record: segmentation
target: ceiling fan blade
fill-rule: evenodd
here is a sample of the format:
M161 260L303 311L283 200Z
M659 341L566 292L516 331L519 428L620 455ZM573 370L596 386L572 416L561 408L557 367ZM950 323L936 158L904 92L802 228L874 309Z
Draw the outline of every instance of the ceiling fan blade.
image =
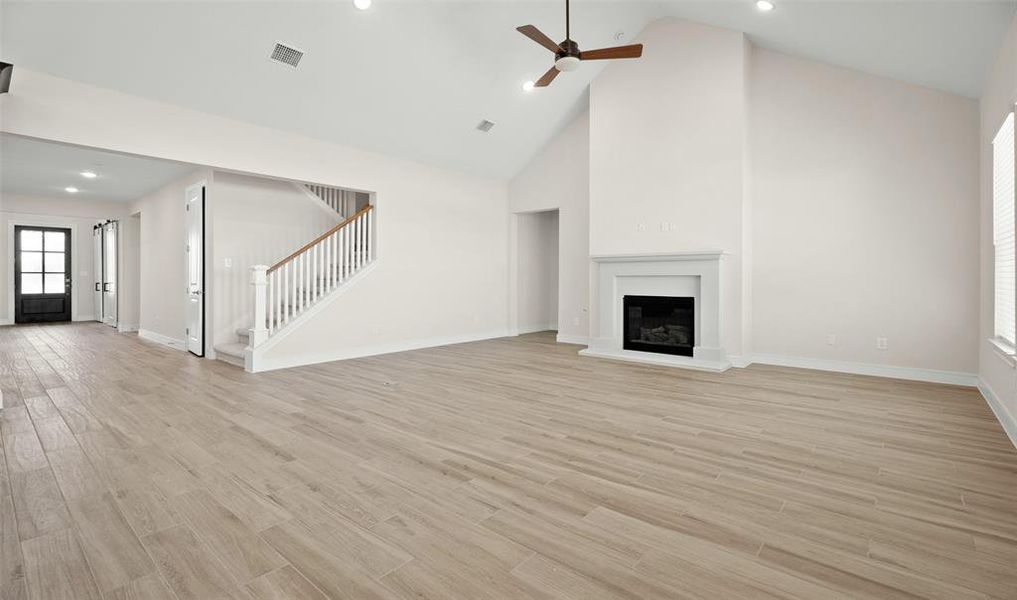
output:
M517 31L543 46L552 52L556 53L560 51L559 45L553 42L552 40L533 25L525 25L523 26L517 27Z
M549 85L556 77L560 72L556 67L551 67L538 81L534 83L534 87L545 87Z
M641 43L632 45L598 49L587 51L580 52L580 60L626 59L624 58L637 58L641 56L643 47Z

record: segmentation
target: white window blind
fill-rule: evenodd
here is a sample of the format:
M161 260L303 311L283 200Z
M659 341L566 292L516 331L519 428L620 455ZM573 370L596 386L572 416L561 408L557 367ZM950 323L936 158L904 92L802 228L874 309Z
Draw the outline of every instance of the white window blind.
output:
M993 141L993 236L995 257L994 268L995 336L1011 344L1015 344L1015 319L1017 315L1017 295L1015 291L1015 278L1017 271L1015 240L1015 155L1014 114L1010 113Z

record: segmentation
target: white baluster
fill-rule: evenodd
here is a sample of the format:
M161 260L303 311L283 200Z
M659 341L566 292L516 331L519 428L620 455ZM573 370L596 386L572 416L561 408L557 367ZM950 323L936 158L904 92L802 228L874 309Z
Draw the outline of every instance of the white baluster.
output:
M362 265L363 255L363 231L364 215L361 215L357 220L357 228L356 232L357 240L356 269L358 272Z
M337 232L333 232L329 237L329 242L328 240L330 254L329 271L330 291L336 287L337 281L335 270L335 262L337 257L336 252L336 242Z
M367 225L366 230L367 234L366 239L367 262L370 262L373 258L373 210L366 213L367 221Z
M271 272L269 281L270 289L269 320L269 333L270 335L279 327L278 316L278 301L279 295L278 291L279 273L278 269Z
M266 314L268 334L270 335L273 333L274 329L272 317L273 313L273 296L274 288L273 284L274 272L268 273L267 290L267 314Z
M311 294L310 303L314 302L318 299L320 283L319 274L319 246L317 243L312 249L312 255L311 270L312 274L311 283Z
M267 279L266 275L268 267L265 265L256 265L251 268L251 283L254 289L254 322L249 334L250 345L253 347L258 345L266 340L268 336L268 332L266 326L266 295Z
M304 284L303 256L301 255L295 258L297 273L297 283L294 294L295 294L295 315L300 313L302 309L302 294L301 289Z
M341 280L346 281L348 274L348 266L347 268L349 253L349 236L348 234L349 226L348 224L341 230L342 236L342 257Z

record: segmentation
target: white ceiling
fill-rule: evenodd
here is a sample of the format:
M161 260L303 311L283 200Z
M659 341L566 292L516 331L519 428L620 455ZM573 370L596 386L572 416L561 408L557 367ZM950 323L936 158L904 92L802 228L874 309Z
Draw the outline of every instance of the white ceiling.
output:
M560 76L549 89L522 92L522 82L539 77L551 64L550 54L515 31L515 26L533 23L557 40L564 37L563 2L376 0L370 11L355 11L350 0L307 2L4 2L0 2L0 58L21 66L178 105L436 165L501 177L514 175L548 139L586 105L588 84L603 65L584 65L580 71ZM681 17L747 32L754 44L977 98L990 62L1017 5L1017 0L932 2L867 0L850 2L777 0L777 11L759 14L752 0L676 1L663 2L574 0L571 36L585 48L615 45L614 34L624 30L629 42L650 21L665 16ZM284 41L307 52L297 70L266 59L276 41ZM482 118L497 123L487 135L473 129Z
M4 134L0 136L0 194L14 194L30 196L67 198L102 201L127 202L135 200L173 181L194 170L196 166L162 160L132 156L42 141ZM79 174L84 171L92 171L98 175L95 179L87 179ZM77 187L79 192L72 194L65 191L64 187Z

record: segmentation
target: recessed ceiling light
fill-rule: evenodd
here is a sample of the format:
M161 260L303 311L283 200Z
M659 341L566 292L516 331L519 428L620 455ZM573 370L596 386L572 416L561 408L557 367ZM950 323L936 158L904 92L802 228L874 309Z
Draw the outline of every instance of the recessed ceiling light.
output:
M523 90L528 92L533 90L536 84L532 81L525 81L522 86Z
M354 7L360 10L367 10L372 5L372 0L353 0Z
M766 12L771 11L775 9L775 5L772 1L768 0L757 0L756 5L758 10Z
M75 187L70 186L64 188L66 192L71 193L77 193L79 190Z
M90 171L84 171L80 173L81 176L89 179L93 179L97 177L97 173Z

